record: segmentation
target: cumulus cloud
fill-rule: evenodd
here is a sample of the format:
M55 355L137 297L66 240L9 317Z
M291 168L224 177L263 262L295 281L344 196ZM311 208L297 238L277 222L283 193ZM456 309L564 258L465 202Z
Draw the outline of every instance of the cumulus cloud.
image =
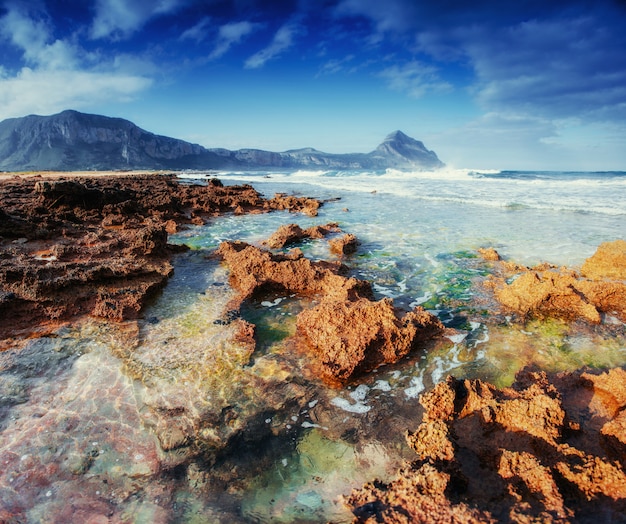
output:
M257 29L261 25L245 21L242 21L225 24L220 27L218 33L218 37L216 45L209 57L211 59L215 59L220 57L226 53L232 46L241 42L244 38Z
M265 48L256 53L247 59L245 63L245 68L254 69L264 66L266 62L275 58L291 47L294 43L294 38L304 30L297 22L288 22L279 28L275 34L271 43Z
M182 0L158 0L153 2L142 0L97 0L94 19L91 28L91 36L95 39L103 38L122 39L127 38L140 29L153 17L174 12L182 6Z
M18 8L13 8L6 15L0 19L0 34L23 52L23 57L28 64L49 69L54 69L60 67L73 67L76 62L75 56L76 50L71 44L62 40L55 40L51 42L51 32L44 20L40 18L35 19L32 15Z
M0 35L22 53L24 66L11 72L7 67L0 69L0 118L14 117L33 112L52 113L71 107L75 108L105 100L125 101L152 84L150 78L126 71L115 58L90 68L91 56L71 41L52 37L53 31L42 14L27 13L19 6L11 6L6 14L0 20Z
M381 72L380 76L386 80L390 88L399 91L404 92L414 98L419 98L430 92L447 92L452 90L452 85L444 81L439 77L437 69L433 66L416 61L412 61L402 65L395 65L388 67Z
M77 109L114 98L119 101L130 101L138 92L147 88L152 83L149 79L131 75L102 73L96 72L64 70L34 70L24 67L15 77L0 76L0 119L34 113L39 114L51 114L70 108Z

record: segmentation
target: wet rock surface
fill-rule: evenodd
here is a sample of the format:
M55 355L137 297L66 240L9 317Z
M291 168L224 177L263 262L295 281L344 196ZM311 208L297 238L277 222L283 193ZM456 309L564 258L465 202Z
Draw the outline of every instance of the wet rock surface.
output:
M297 319L296 344L313 356L315 372L329 384L338 385L347 383L364 373L383 365L397 362L421 344L443 331L443 326L437 318L419 306L407 313L395 308L391 299L374 300L370 283L349 276L347 267L338 262L311 261L297 248L287 253L273 253L246 243L234 241L221 243L217 253L230 268L229 282L240 294L230 305L229 311L237 310L245 300L278 292L314 296L320 302L312 308L301 312ZM266 243L273 246L283 245L311 236L295 225L281 227ZM341 245L356 245L356 237L347 234L348 240ZM333 231L337 229L334 224L323 228Z
M395 363L426 342L443 331L443 326L439 320L419 306L412 311L404 313L394 307L391 298L374 301L364 298L342 301L327 298L314 308L304 311L297 316L297 334L302 344L309 348L316 360L319 373L327 382L343 384L349 382L365 372L371 371L384 364Z
M313 226L304 230L298 224L290 224L282 226L274 233L270 237L265 243L271 248L276 249L282 248L286 246L300 242L306 239L320 239L332 233L337 233L341 231L337 223L330 223L328 224L319 226Z
M572 320L581 319L590 323L597 324L601 322L603 314L612 314L626 322L626 241L619 240L601 244L594 255L585 261L580 272L570 269L553 267L546 264L531 269L504 262L500 264L501 275L493 278L488 284L493 287L495 296L505 309L518 315L521 319L551 317Z
M500 389L479 380L460 380L450 377L419 399L425 410L422 422L415 432L407 434L407 441L420 458L401 469L396 479L389 483L375 482L367 484L344 499L355 516L354 522L537 522L575 522L621 521L626 509L626 479L624 455L623 411L626 406L626 370L616 368L604 373L588 370L552 375L532 369L522 370L512 387Z
M116 320L135 318L152 294L163 286L172 272L171 256L183 248L167 244L168 234L187 224L201 224L210 217L228 212L251 213L283 209L314 214L321 203L315 200L280 194L269 200L263 198L249 185L224 187L218 179L210 178L207 185L182 184L172 175L121 176L57 178L43 176L5 179L0 184L0 338L27 333L48 324L53 327L62 321L86 314Z

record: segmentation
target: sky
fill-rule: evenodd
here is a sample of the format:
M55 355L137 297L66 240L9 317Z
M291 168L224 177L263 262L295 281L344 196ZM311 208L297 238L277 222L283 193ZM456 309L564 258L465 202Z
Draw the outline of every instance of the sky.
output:
M626 0L430 0L229 0L95 0L0 0L0 120L32 114L49 115L67 109L125 118L151 132L213 147L235 149L250 147L276 151L310 146L329 153L370 152L390 133L398 129L423 142L446 163L455 168L560 170L626 170Z

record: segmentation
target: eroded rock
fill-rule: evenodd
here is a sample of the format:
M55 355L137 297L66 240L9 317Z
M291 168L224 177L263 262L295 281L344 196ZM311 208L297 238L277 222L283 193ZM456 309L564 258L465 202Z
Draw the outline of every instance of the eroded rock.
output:
M603 313L614 314L626 322L626 284L624 280L626 273L626 241L615 242L602 244L593 256L584 263L581 274L571 269L553 267L546 264L532 268L525 268L507 263L502 263L503 276L495 277L488 283L493 287L496 299L509 311L516 313L524 319L531 317L551 317L572 320L582 319L593 324L601 323Z
M335 222L324 225L313 226L304 230L298 224L290 224L281 226L276 232L271 235L269 239L265 242L270 248L277 249L296 243L309 238L319 239L324 237L331 233L341 232L339 227Z
M184 247L167 244L168 235L186 224L204 224L205 218L227 212L248 213L285 209L312 213L321 203L315 200L284 195L268 201L249 185L225 186L217 179L210 179L206 185L180 184L173 175L130 175L60 178L28 177L3 180L0 187L0 339L16 334L27 334L48 323L52 329L56 323L86 314L119 320L136 317L148 298L166 282L172 271L170 258Z
M301 312L297 319L297 336L312 350L318 364L320 374L329 382L347 383L360 374L371 371L383 364L395 363L404 357L421 343L441 332L444 328L440 321L420 307L404 314L393 306L392 300L387 298L377 301L361 298L349 301L327 298L314 308Z
M317 373L329 383L335 385L349 382L359 375L384 364L397 362L420 344L443 330L443 325L432 315L419 307L405 314L394 308L390 298L375 302L370 283L349 276L346 266L338 262L312 261L304 257L300 250L296 249L286 254L275 254L243 242L223 242L217 252L230 269L229 282L239 293L237 298L229 303L229 310L237 310L244 301L254 296L277 293L291 293L316 296L320 303L312 309L301 312L297 319L296 342L313 356ZM297 228L287 227L277 237L285 238L287 231L293 231Z
M260 292L266 293L276 291L312 295L318 294L331 296L341 300L373 296L369 282L346 276L347 268L338 262L312 261L306 258L298 248L286 254L274 254L241 241L222 242L217 253L226 263L230 270L229 282L240 293L236 303L232 304L235 309L245 300Z
M511 388L500 389L479 380L458 380L451 377L420 398L426 412L417 431L407 435L407 440L420 459L401 470L396 479L388 484L373 482L354 492L344 500L355 514L355 522L416 522L421 521L508 522L593 522L600 514L607 520L620 519L626 509L626 474L624 470L623 438L616 437L625 406L626 371L618 368L602 374L585 371L551 376L531 369L522 370Z

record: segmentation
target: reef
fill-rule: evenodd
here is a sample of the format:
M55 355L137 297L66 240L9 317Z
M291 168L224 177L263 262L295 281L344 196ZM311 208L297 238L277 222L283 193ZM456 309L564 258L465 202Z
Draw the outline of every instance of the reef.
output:
M581 319L593 324L600 323L604 314L611 314L626 322L626 241L619 240L601 244L594 255L585 261L580 271L543 264L532 269L507 262L498 262L498 258L490 258L498 263L500 274L495 276L487 283L493 290L496 298L506 311L517 315L520 319L553 317L571 321Z
M274 253L243 242L222 242L217 253L228 266L230 271L229 282L240 293L229 305L229 312L238 311L245 300L277 293L293 293L317 298L319 304L298 314L295 343L314 358L314 371L330 385L346 384L362 374L385 364L395 363L429 339L442 332L444 328L439 320L419 306L409 312L403 312L394 307L390 299L375 301L369 282L350 276L347 266L339 262L327 261L311 261L297 248L287 253ZM265 243L275 246L293 242L284 239L300 239L310 236L294 225L281 228ZM356 237L346 234L347 242L342 242L341 246L356 245ZM325 228L336 230L335 224Z
M512 387L500 389L479 380L460 380L450 377L419 399L425 410L421 423L415 432L407 433L407 442L420 458L402 467L394 481L387 483L373 481L343 499L354 515L354 522L575 522L621 521L626 510L626 439L624 409L626 405L626 370L616 368L604 373L588 370L551 375L528 368L521 371Z
M168 234L187 224L201 224L211 217L226 213L257 213L283 209L315 215L321 203L317 200L278 194L271 199L265 199L249 185L225 187L218 179L211 178L206 185L183 184L172 175L161 174L80 177L20 176L2 180L0 186L0 338L25 335L32 331L52 329L63 321L83 315L90 315L119 321L137 317L151 295L163 286L172 273L171 256L185 247L168 244Z

